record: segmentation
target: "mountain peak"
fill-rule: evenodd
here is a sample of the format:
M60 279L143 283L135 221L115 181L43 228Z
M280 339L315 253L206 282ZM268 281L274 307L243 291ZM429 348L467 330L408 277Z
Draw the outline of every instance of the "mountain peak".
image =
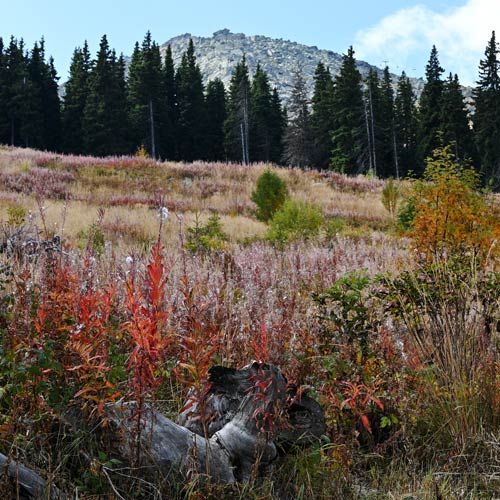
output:
M251 73L255 72L258 62L268 75L271 85L276 87L286 101L290 94L293 75L298 67L302 69L311 94L314 85L313 78L317 64L321 62L329 67L333 76L337 75L342 62L342 55L331 50L320 49L315 46L309 46L288 40L276 39L260 35L248 35L241 33L233 33L229 28L224 28L213 33L213 37L206 37L194 36L188 33L173 38L162 45L164 51L169 44L171 46L174 62L178 64L189 43L189 38L193 40L198 64L206 81L218 78L222 80L227 87L230 81L231 75L244 54ZM363 61L358 61L358 69L365 76L372 67L382 74L382 70ZM418 94L423 86L423 79L412 80ZM393 75L394 83L398 77Z

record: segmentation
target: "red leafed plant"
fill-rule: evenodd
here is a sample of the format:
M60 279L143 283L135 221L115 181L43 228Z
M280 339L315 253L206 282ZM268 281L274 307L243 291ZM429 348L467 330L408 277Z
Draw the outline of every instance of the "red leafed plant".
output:
M74 398L81 398L86 402L97 404L98 415L102 414L105 403L114 401L120 396L120 392L108 378L108 374L111 368L109 361L109 343L112 332L110 325L110 317L114 308L114 301L116 294L116 286L109 286L103 290L88 289L82 294L78 296L76 303L76 311L77 315L76 326L69 336L67 347L71 354L73 359L72 365L66 367L67 371L72 372L80 382L81 389L75 394Z
M126 306L130 316L129 320L125 323L125 331L129 334L132 350L127 365L130 376L130 391L129 395L136 403L137 434L136 438L139 447L142 414L147 396L154 398L155 392L163 380L160 368L168 353L168 348L172 341L172 337L167 334L166 328L169 314L165 307L165 286L168 280L162 254L162 248L159 240L152 248L145 275L143 291L140 289L135 279L131 278L126 284Z
M358 416L365 430L370 433L372 432L370 421L366 413L369 403L375 403L383 412L384 408L383 403L377 398L374 395L377 390L377 386L371 388L364 384L356 384L349 382L343 382L343 394L345 398L340 404L340 408L343 409L347 407L352 411L354 415Z
M207 409L207 397L210 390L209 371L213 358L219 349L222 333L215 324L208 319L206 313L208 305L199 299L196 286L190 286L188 279L185 275L181 280L181 287L183 299L183 310L180 330L178 337L181 350L181 362L176 366L175 373L177 378L188 390L187 400L183 408L184 412L188 411L192 420L200 420L204 433L208 438L208 425L211 419L210 413Z

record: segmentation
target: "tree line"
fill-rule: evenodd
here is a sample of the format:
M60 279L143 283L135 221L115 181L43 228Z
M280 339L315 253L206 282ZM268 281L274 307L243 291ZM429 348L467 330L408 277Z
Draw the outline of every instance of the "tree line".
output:
M47 59L43 38L28 51L23 42L12 37L6 46L0 37L0 143L78 154L105 155L132 154L142 147L154 158L187 161L200 159L210 161L266 162L332 170L351 174L371 172L380 177L403 177L411 173L422 175L425 160L436 147L451 144L458 160L478 165L485 181L500 185L500 102L499 51L494 31L479 66L479 78L473 93L473 101L466 106L458 76L450 74L444 80L436 46L432 49L426 69L425 83L419 101L405 72L394 83L387 67L381 72L372 68L364 79L357 68L352 46L344 56L339 73L334 77L321 61L316 68L312 97L299 67L295 73L286 107L261 66L251 75L244 55L233 72L228 90L219 78L204 84L192 40L176 68L170 46L163 53L148 31L141 45L136 42L128 68L124 57L111 49L106 36L102 37L97 55L92 59L87 43L74 51L63 97L58 96L58 78L52 57Z

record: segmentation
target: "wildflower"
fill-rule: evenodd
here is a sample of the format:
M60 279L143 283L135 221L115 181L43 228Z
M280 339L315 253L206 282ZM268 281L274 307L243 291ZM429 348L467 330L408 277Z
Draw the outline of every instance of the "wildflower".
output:
M132 256L128 255L125 260L128 265L131 265L132 264L134 260Z
M168 219L169 211L167 207L161 207L158 211L158 216L161 222L163 222Z

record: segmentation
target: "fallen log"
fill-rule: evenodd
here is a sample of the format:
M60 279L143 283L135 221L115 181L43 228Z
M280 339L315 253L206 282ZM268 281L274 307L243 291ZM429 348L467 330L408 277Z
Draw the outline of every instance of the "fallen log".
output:
M13 486L16 496L14 498L39 500L43 499L58 500L65 498L55 486L51 485L38 474L31 469L15 461L0 453L0 469L2 473L7 475ZM17 496L17 490L19 491L19 496Z
M233 418L244 399L252 387L252 380L259 369L256 363L239 370L218 366L210 368L210 387L206 400L203 405L203 418L199 418L200 410L198 403L193 404L190 408L182 412L177 421L181 425L202 436L204 435L203 420L208 421L207 431L210 437L219 430ZM286 399L284 403L284 425L278 428L274 440L281 446L286 447L292 445L305 446L317 441L325 432L326 428L323 408L304 391L297 391L297 387L293 385L286 388Z
M268 470L277 457L278 453L274 438L281 436L283 442L297 442L304 444L318 438L325 430L323 411L318 404L306 396L296 397L294 402L286 408L288 398L286 381L278 367L254 363L239 371L220 367L213 368L210 373L211 386L201 416L198 405L194 404L180 416L178 423L173 422L150 406L145 407L139 415L137 406L132 403L115 404L107 407L107 414L110 420L121 433L120 453L125 457L133 456L139 447L141 455L141 466L151 466L163 475L179 469L185 473L192 471L208 475L212 480L223 483L231 483L248 480L253 476ZM279 415L289 416L285 430L278 430ZM311 418L311 425L306 423L309 414ZM204 419L207 425L200 424Z

